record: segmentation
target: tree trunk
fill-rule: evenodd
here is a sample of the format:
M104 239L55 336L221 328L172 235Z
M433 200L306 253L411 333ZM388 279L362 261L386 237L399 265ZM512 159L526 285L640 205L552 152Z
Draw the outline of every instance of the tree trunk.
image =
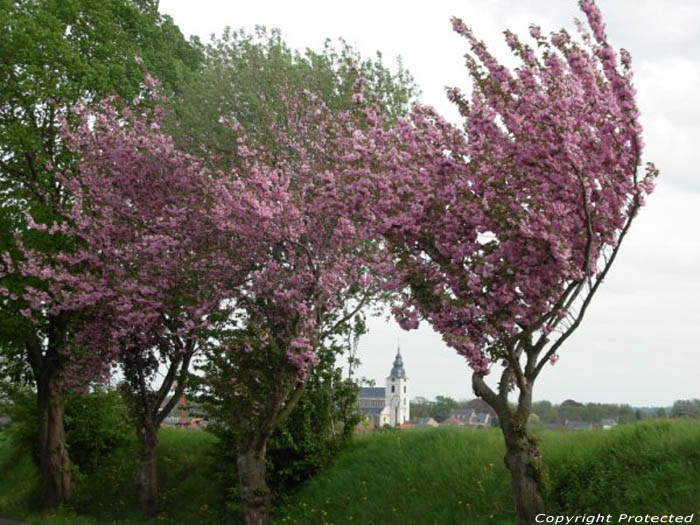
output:
M511 475L511 483L519 525L532 525L536 524L535 517L539 514L544 513L544 505L542 497L542 491L546 474L546 469L535 441L528 433L524 425L513 425L512 421L503 421L502 426L506 447L505 464Z
M266 482L266 467L265 463L266 443L261 446L253 444L240 444L238 453L237 462L245 525L267 525L271 524L270 515L270 509L271 501L270 492Z
M146 518L153 518L159 511L159 493L158 486L156 452L158 440L158 429L156 424L151 420L139 422L137 432L139 443L139 462L137 475L137 479L142 510Z
M55 373L51 376L43 377L37 381L39 426L39 460L43 489L43 504L47 507L55 507L68 503L71 495L72 486L71 479L71 466L67 448L63 418L64 414L64 403Z

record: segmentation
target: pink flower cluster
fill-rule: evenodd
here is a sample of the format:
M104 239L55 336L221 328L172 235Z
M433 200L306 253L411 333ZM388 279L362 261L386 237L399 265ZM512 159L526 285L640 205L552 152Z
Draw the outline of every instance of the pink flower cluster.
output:
M372 141L393 145L382 149L373 163L389 175L378 181L378 192L387 198L377 206L383 221L382 232L395 259L387 274L387 287L400 290L401 305L394 309L397 319L407 329L417 325L416 309L478 372L487 373L492 360L503 358L502 345L524 333L550 333L565 320L564 311L574 306L565 294L578 289L577 284L597 277L603 255L613 249L647 194L652 190L657 171L652 165L645 174L639 174L642 140L631 74L607 42L599 9L591 0L580 1L595 38L578 42L562 30L546 41L538 27L532 26L529 33L538 42L535 50L507 31L505 40L522 63L514 72L501 65L461 21L453 20L454 30L466 38L471 50L466 62L474 85L469 101L456 88L447 92L465 118L463 131L446 124L432 109L416 106L410 119Z

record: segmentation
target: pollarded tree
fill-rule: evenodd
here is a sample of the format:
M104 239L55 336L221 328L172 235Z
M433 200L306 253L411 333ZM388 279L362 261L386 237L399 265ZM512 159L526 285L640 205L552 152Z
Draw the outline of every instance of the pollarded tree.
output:
M372 148L359 124L365 120L369 128L376 123L374 113L363 105L361 93L356 93L356 110L332 112L318 96L306 92L281 97L286 103L282 125L272 118L266 123L275 144L250 142L240 125L232 123L237 139L237 168L219 182L215 221L223 233L233 233L235 239L246 239L257 260L244 285L235 293L235 307L230 310L231 326L217 334L218 348L225 356L217 361L220 370L212 381L213 389L223 379L218 395L226 395L238 440L237 463L246 524L269 524L270 496L265 473L266 449L270 436L296 405L303 392L311 368L317 364L319 346L336 325L350 318L363 304L368 283L366 264L373 257L372 184L364 159L371 157ZM347 313L343 313L348 302L361 296Z
M545 37L537 26L530 27L535 49L506 31L506 41L521 63L513 72L500 64L461 21L453 20L454 29L468 40L472 50L465 59L474 85L470 101L456 90L448 91L465 119L464 131L451 127L429 109L417 107L410 122L400 122L395 132L398 146L383 162L393 173L378 190L390 197L383 205L385 236L396 260L390 285L403 290L403 303L394 310L403 328L414 328L422 315L470 365L474 392L496 410L506 443L505 463L510 473L519 522L529 525L543 509L541 493L545 470L535 439L527 432L534 384L547 363L554 363L563 344L580 324L592 300L605 279L657 173L652 164L639 174L642 141L628 52L617 53L608 43L599 9L591 0L580 0L592 35L579 23L580 41L562 30ZM497 385L489 385L484 378L497 367L503 367ZM516 406L508 405L509 392L518 392Z

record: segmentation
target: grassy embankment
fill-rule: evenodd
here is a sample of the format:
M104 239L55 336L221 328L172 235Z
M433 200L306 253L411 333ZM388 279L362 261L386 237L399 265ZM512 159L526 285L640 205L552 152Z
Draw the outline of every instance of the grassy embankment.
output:
M449 428L382 433L358 438L334 465L289 497L289 502L277 510L277 523L442 524L514 524L508 476L502 463L503 445L499 431ZM542 432L542 449L552 477L546 500L551 513L700 514L700 424L693 422L663 421L630 425L608 431L596 430L567 433ZM20 518L36 523L104 524L109 523L141 523L133 487L133 460L125 453L110 460L110 467L78 481L75 506L77 513L64 510L57 514L30 513L27 509L37 482L36 470L26 455L13 457L9 448L0 441L0 516ZM236 523L237 516L226 515L212 478L208 452L215 438L198 431L163 430L160 447L164 513L157 523Z
M136 463L135 451L133 447L119 451L106 458L100 471L87 475L77 474L73 508L48 513L35 510L39 478L37 470L28 454L16 454L0 432L0 518L10 518L28 522L34 525L49 524L88 525L145 523L140 513L134 475ZM158 467L161 484L161 500L164 512L154 523L174 524L225 524L219 511L221 499L216 490L212 490L210 449L216 438L200 430L162 429L159 434Z

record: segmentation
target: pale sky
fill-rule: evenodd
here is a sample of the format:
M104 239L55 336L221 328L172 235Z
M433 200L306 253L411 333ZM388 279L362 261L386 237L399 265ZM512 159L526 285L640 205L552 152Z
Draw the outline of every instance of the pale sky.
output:
M639 405L670 405L675 399L700 397L700 348L696 331L700 328L700 233L700 157L700 2L693 0L598 0L612 44L627 48L632 54L646 147L644 160L653 160L661 170L657 188L631 230L610 273L578 330L562 348L558 364L545 368L535 387L535 398L560 402L569 398L584 402L612 402ZM172 16L185 35L198 35L205 42L212 33L220 34L225 26L251 29L257 24L279 29L290 47L320 49L325 39L342 37L367 57L380 50L389 66L399 54L422 92L421 101L437 108L449 121L459 122L458 114L443 94L445 85L470 89L462 56L467 48L464 40L451 31L450 16L460 16L487 43L496 56L512 64L500 32L507 28L525 37L529 23L539 24L545 33L564 27L574 32L573 18L579 15L576 0L488 0L413 2L357 0L353 2L258 0L254 2L232 2L224 0L161 0L160 10ZM376 318L370 320L370 332L360 341L359 356L363 363L358 373L384 386L399 340L413 396L448 395L458 399L473 398L467 363L446 346L425 322L418 331L404 332L392 321Z

